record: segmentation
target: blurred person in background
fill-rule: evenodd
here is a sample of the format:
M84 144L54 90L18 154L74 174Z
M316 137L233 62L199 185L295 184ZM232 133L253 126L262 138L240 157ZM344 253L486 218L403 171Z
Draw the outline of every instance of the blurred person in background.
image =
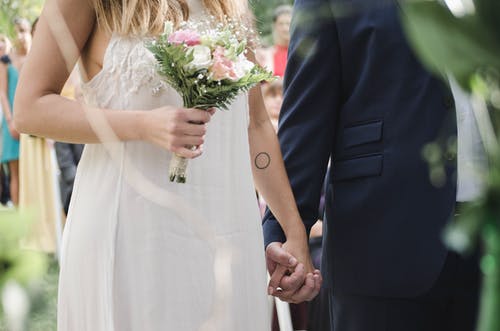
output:
M283 80L280 78L268 83L262 84L262 92L264 100L265 105L270 119L273 126L277 133L278 127L278 122L280 110L283 100Z
M18 71L13 64L10 57L11 49L11 44L8 38L4 35L0 35L0 99L3 117L2 124L2 146L1 163L7 165L9 180L10 195L11 203L16 207L18 203L18 195L19 179L18 175L19 147L19 134L16 130L13 123L13 103L18 77Z
M285 72L288 52L288 48L290 40L290 25L292 13L292 7L288 5L281 5L275 9L273 16L272 34L273 40L273 45L268 48L259 49L257 52L257 59L260 64L272 71L276 76L283 77Z
M10 200L8 190L7 174L4 170L4 166L0 163L0 205L6 205L6 203ZM2 107L0 101L0 129L3 121L3 112ZM2 135L0 132L0 158L2 154Z
M4 169L4 165L0 163L0 204L5 206L9 200L10 202L10 197L8 181L8 171L6 171L7 168ZM2 154L2 140L3 142L1 131L1 127L4 120L2 105L3 102L0 101L0 159ZM6 52L6 45L5 38L2 34L0 41L0 58L4 57Z
M32 42L31 27L31 23L27 19L23 18L16 18L14 21L14 25L16 34L16 38L11 58L14 66L19 72L23 66L28 54L31 47Z
M60 203L56 172L57 170L53 148L53 142L44 138L25 134L21 134L20 139L19 182L19 210L29 210L33 215L33 223L30 234L22 241L22 247L51 254L56 252L57 234L56 228L61 221L61 205ZM27 34L28 23L23 20L18 20L18 38L25 40L31 40L31 33L35 31L37 20Z

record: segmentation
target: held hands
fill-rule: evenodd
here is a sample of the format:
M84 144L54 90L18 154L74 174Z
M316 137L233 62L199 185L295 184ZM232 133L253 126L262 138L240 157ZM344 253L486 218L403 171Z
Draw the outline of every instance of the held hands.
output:
M196 158L202 154L204 141L208 123L215 112L215 108L208 111L197 109L178 108L167 106L150 110L144 114L142 125L143 139L166 149L178 155L188 159Z
M269 283L269 294L273 295L284 301L292 303L299 303L305 301L311 301L319 292L322 282L322 277L319 270L315 270L312 264L307 246L307 242L306 244L288 240L284 245L278 242L274 242L268 245L266 249L266 257L268 269L271 275L271 279Z

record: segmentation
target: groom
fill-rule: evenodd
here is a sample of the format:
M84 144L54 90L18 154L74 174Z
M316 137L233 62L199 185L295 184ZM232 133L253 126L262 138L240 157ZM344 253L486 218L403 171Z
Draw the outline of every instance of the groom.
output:
M396 1L354 0L296 0L292 37L285 80L286 90L280 118L279 137L286 166L301 215L308 231L316 221L320 193L329 160L331 165L327 174L326 213L327 227L324 238L322 271L326 287L329 291L331 323L336 331L473 331L476 319L479 274L475 257L466 259L446 250L441 239L443 228L452 218L459 203L474 198L473 185L456 185L471 179L457 172L457 159L454 150L457 134L454 96L448 86L432 76L423 68L407 44L399 19L399 8ZM272 214L268 210L263 224L269 265L277 265L275 256L282 253L283 233ZM274 275L271 286L282 288L274 294L287 301L296 302L305 299L303 287L277 282L282 275ZM423 157L431 142L444 162L435 165L431 176L429 165ZM458 134L459 150L467 138ZM467 105L457 104L457 108L467 111ZM296 271L292 276L303 279L303 275ZM477 147L467 152L478 153Z

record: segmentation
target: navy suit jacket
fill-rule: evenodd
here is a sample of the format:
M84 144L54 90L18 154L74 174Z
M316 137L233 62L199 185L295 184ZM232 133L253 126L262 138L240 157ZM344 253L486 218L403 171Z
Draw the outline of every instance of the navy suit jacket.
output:
M425 293L438 277L447 253L441 239L443 227L453 213L456 196L456 161L451 153L443 166L445 176L432 185L428 165L423 156L423 147L434 141L452 144L456 131L453 97L447 86L424 69L410 48L401 26L399 8L396 2L371 0L334 1L326 0L296 0L285 82L285 95L280 117L279 138L286 167L301 216L308 231L318 218L318 206L321 188L330 158L331 166L327 175L326 206L327 231L324 235L324 242L322 270L327 286L344 293L390 297L416 296ZM282 230L273 215L268 211L263 222L265 243L285 240ZM341 12L338 8L362 8L362 10Z

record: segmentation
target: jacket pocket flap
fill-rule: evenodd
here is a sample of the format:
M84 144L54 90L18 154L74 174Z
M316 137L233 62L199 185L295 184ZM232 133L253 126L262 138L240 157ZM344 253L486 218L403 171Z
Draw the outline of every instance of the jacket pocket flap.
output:
M344 149L345 149L359 145L376 142L382 140L383 124L383 120L374 122L366 123L345 128L343 132L343 145Z
M377 176L381 175L383 166L383 155L379 154L373 155L359 157L351 159L343 160L335 162L333 166L333 180L336 181L346 180L356 178L373 176Z

